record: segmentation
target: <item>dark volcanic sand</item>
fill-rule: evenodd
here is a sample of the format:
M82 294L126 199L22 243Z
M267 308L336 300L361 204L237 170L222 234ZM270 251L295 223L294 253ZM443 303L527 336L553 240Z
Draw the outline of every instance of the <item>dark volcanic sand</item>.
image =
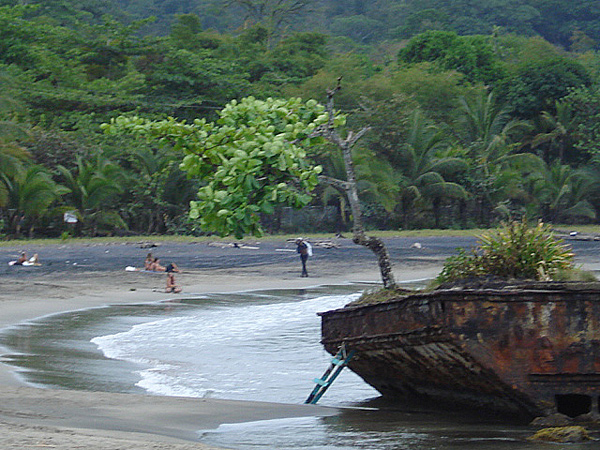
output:
M185 271L195 271L211 269L249 268L268 265L294 266L298 264L294 243L282 240L244 241L244 245L252 248L237 248L226 245L236 241L196 242L187 243L171 242L155 242L150 238L115 244L99 243L66 243L37 246L24 242L16 247L0 247L0 277L26 278L30 275L61 274L81 274L87 272L121 272L128 266L141 267L148 251L160 258L162 266L174 262ZM413 266L443 263L446 258L457 253L458 248L470 248L476 245L476 237L423 237L419 238L394 237L384 239L394 263L398 267L405 265ZM351 240L334 238L329 241L322 239L315 241L314 252L309 264L313 267L326 266L329 270L336 267L375 265L376 261L373 254L366 248L353 244ZM600 252L600 241L566 240L572 247L578 263L597 259ZM38 252L42 267L9 266L8 262L17 258L21 251L27 251L28 257ZM334 243L336 248L319 248L319 240ZM415 243L419 243L422 248L416 248Z

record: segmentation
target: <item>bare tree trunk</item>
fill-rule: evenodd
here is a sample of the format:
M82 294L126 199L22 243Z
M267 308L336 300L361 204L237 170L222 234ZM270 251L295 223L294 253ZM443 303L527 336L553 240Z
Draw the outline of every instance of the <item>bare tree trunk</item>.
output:
M327 109L329 116L328 123L318 128L313 134L322 136L339 147L342 151L346 172L347 181L344 181L322 176L321 180L337 188L343 189L348 199L353 217L353 242L368 248L376 255L378 262L384 288L388 289L396 286L392 268L391 258L383 241L379 238L366 235L363 224L361 206L359 198L352 156L352 146L371 128L367 127L355 134L351 131L344 140L335 129L333 124L334 114L333 100L335 94L340 88L339 83L336 89L328 90L328 98Z

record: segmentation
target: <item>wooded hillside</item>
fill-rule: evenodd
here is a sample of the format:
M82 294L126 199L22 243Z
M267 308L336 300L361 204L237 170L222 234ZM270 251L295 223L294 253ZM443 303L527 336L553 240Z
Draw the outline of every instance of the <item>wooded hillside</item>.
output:
M261 0L241 1L80 0L0 1L0 234L8 236L125 233L201 233L186 214L203 180L187 178L178 168L183 156L168 143L153 146L133 137L103 134L99 125L125 113L153 119L165 118L214 120L218 111L231 100L249 96L315 99L323 103L326 91L342 76L342 88L335 103L347 116L347 130L372 127L357 147L354 155L368 226L375 228L456 227L487 226L503 219L524 216L565 223L597 223L600 209L600 107L600 4L596 1L567 2L554 0L420 1ZM343 231L351 222L342 193L321 184L311 205L336 211L330 220L323 211L310 231ZM320 144L308 156L330 176L343 179L339 150ZM263 218L271 231L306 231L283 220L285 210ZM63 214L70 211L79 219L73 226L63 222Z

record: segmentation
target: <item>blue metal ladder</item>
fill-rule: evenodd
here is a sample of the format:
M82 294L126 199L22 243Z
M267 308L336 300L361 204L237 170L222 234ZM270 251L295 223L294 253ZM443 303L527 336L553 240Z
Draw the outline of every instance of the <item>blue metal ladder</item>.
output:
M352 358L355 352L354 349L347 353L344 342L333 359L330 366L324 373L322 377L318 379L314 379L316 385L312 392L304 403L307 404L316 404L329 387Z

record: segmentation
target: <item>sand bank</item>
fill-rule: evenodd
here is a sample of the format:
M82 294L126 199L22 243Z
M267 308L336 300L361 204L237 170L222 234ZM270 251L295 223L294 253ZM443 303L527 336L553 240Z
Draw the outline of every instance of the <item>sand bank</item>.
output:
M6 364L0 364L0 449L57 448L70 450L78 448L111 449L198 449L207 447L194 441L198 436L198 430L217 428L221 424L291 417L332 415L336 409L315 406L168 397L45 389L40 389L25 385ZM0 294L0 329L47 315L87 308L118 304L167 301L178 296L164 293L164 274L124 271L125 266L141 261L147 250L138 245L96 246L58 245L29 251L39 253L43 264L40 268L12 268L0 271L3 288ZM378 283L379 274L372 255L351 245L319 251L309 263L310 278L299 278L299 262L288 242L277 242L259 246L260 250L243 250L227 248L185 247L167 244L153 250L176 262L184 271L176 277L185 290L181 295L193 296L218 292L235 292L263 289L305 288L320 285L333 285L354 282ZM403 262L397 274L399 281L432 277L439 271L440 258L425 257L420 264ZM0 257L9 260L22 248L1 248Z
M163 263L176 262L184 271L176 276L185 291L178 296L193 296L205 293L232 292L265 289L303 288L321 285L334 285L352 282L378 283L380 278L374 257L367 249L353 245L348 239L335 241L335 247L327 249L316 247L314 257L309 260L309 278L300 278L300 262L290 243L284 241L254 242L246 249L229 246L210 246L205 243L179 244L161 244L148 248L147 243L82 245L78 244L51 245L40 248L22 246L18 248L0 247L0 329L46 315L107 305L166 301L177 296L163 293L166 275L124 271L127 265L140 265L148 251L162 257ZM209 399L196 399L32 388L23 384L0 359L0 450L9 449L59 448L65 450L88 448L100 450L117 449L131 450L144 449L181 450L208 448L194 441L198 430L213 429L222 424L290 417L313 416L336 414L336 409L302 405L290 405ZM413 238L394 238L385 240L394 262L397 281L431 278L438 273L446 257L456 253L456 247L468 247L476 241L472 238L421 238L417 247ZM600 270L599 242L573 242L577 261L587 269ZM42 266L27 268L10 267L5 263L23 251L40 254Z

